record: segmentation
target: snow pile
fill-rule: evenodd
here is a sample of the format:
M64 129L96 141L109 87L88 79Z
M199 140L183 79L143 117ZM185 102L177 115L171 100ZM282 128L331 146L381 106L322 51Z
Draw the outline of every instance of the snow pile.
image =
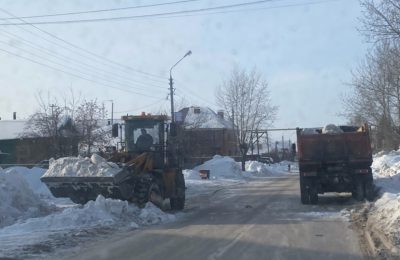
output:
M47 187L40 179L46 171L46 169L40 168L35 167L31 169L24 167L11 167L4 170L6 173L14 175L18 175L24 179L27 183L32 191L41 198L53 198L52 194L51 193Z
M242 172L239 163L235 162L231 157L225 156L215 155L212 159L194 168L193 167L193 171L187 172L185 174L187 179L188 178L201 179L198 177L198 173L201 170L210 170L210 179L239 179L243 178ZM197 177L196 173L193 172L197 172Z
M400 242L400 151L394 151L387 153L379 153L374 156L373 163L371 167L373 171L375 185L380 188L381 197L371 205L368 220L369 224L387 236L391 240L393 244L398 245Z
M21 174L16 174L16 170L12 169L6 171L0 168L0 227L10 225L19 220L35 217L42 216L49 213L51 209L49 205L41 200L39 196L33 192L28 183Z
M63 176L74 176L72 177L81 176L96 176L101 177L114 176L121 169L114 163L108 162L103 158L99 155L93 154L91 158L73 157L65 157L54 161L50 161L49 170L42 176L46 177Z
M267 165L267 164L256 161L247 161L245 166L246 172L249 172L254 173L258 175L269 175L273 174L272 169L272 168Z
M324 127L323 126L322 133L325 134L334 134L343 133L343 130L341 129L337 126L333 124L329 124Z
M145 208L141 209L136 206L125 201L111 199L107 199L100 195L95 201L90 201L83 206L78 206L67 208L62 211L40 218L32 218L16 224L0 229L0 242L2 235L11 234L19 234L35 232L44 232L79 229L102 226L122 225L136 229L140 225L145 225L165 223L175 220L175 216L165 213L151 203L147 203Z
M279 163L271 164L267 164L256 161L247 161L245 166L246 172L251 174L254 176L271 176L284 175L288 174L293 173L297 174L298 168L298 164L294 162L284 161L283 161ZM289 164L290 166L290 172L289 169Z
M374 156L372 167L374 175L377 178L386 177L390 177L398 175L400 172L400 151L392 151L387 154L383 153L379 153Z

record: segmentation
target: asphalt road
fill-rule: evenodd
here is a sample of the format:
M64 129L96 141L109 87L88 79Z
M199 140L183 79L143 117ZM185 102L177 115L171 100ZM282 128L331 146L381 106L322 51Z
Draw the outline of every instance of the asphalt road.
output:
M348 221L340 216L340 211L353 202L348 198L339 197L335 195L321 197L319 206L301 205L299 197L298 176L289 176L276 178L265 178L225 187L216 187L188 199L184 216L181 220L169 224L140 229L117 235L90 245L83 245L78 249L73 250L65 259L209 259L352 259L364 259L357 234L350 229Z

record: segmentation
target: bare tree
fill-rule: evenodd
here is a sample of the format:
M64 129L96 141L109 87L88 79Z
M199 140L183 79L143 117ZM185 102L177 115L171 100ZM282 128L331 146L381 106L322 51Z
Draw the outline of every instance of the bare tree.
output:
M278 108L272 104L267 82L261 78L261 74L254 69L250 73L242 69L235 68L232 72L229 79L224 82L218 89L216 95L218 104L225 109L227 115L232 119L237 135L237 140L242 158L242 169L245 170L245 165L246 155L249 149L249 145L251 140L251 132L261 127L268 127L273 123Z
M383 41L378 43L372 53L368 54L364 62L353 72L353 76L351 84L353 90L352 94L346 97L344 101L346 112L346 116L352 121L362 121L367 122L376 129L375 147L380 148L388 148L392 149L396 147L400 140L399 136L400 118L400 64L398 60L400 53L400 47L389 41Z
M396 40L400 39L400 2L397 0L362 0L361 5L363 9L364 14L361 20L363 25L362 31L369 39L374 40Z
M102 143L106 142L108 136L105 130L101 128L101 121L103 113L102 108L95 99L90 101L84 100L78 108L76 112L76 116L75 120L78 131L79 130L81 150L86 150L87 155L91 154L92 147L97 143Z
M29 117L23 134L20 136L25 137L42 137L51 138L52 140L50 149L52 154L56 157L63 155L61 152L62 149L61 146L62 133L58 130L63 121L64 108L60 106L58 100L53 97L52 98L48 92L47 98L43 98L43 93L39 92L36 97L38 102L39 107L37 111Z

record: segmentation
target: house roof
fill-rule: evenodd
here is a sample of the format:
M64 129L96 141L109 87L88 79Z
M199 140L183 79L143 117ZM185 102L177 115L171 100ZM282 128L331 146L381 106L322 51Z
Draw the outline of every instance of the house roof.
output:
M229 129L233 128L231 122L225 119L216 113L208 107L195 107L191 106L193 107L188 107L180 110L178 113L180 113L177 119L179 118L186 128L200 128L205 129L203 128L214 129L220 129L222 128Z
M24 131L27 121L25 120L0 120L0 140L16 139L20 137L20 136Z

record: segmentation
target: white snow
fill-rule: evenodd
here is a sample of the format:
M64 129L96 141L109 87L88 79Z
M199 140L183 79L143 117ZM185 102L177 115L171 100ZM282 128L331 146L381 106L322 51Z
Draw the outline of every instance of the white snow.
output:
M99 155L93 154L91 158L73 157L64 157L57 160L51 161L49 167L48 171L44 175L45 177L64 176L97 176L102 177L113 176L121 170L115 163L108 162L103 158Z
M54 198L45 185L41 183L40 178L46 170L38 168L29 169L24 167L13 167L4 170L0 168L0 257L25 258L27 254L36 254L29 252L26 248L56 243L60 244L69 243L75 239L76 234L85 233L85 230L108 227L113 228L137 228L144 226L164 223L177 220L177 214L170 214L162 211L151 203L147 203L144 208L139 208L135 205L124 201L105 198L99 195L95 201L90 201L83 206L74 204L70 200ZM103 157L95 156L90 159L78 158L66 158L54 161L52 165L58 165L64 175L59 176L78 176L70 169L78 166L82 166L76 168L79 174L83 174L82 169L93 169L84 165L89 164L104 165ZM65 167L68 161L72 164L72 168Z
M190 107L186 116L184 120L184 123L186 127L193 128L232 128L232 123L229 121L218 116L214 111L207 107ZM195 109L200 109L200 113L194 113Z
M277 163L273 164L269 164L263 163L256 161L247 161L245 167L247 175L246 176L249 174L256 177L269 176L274 176L292 174L297 174L298 168L298 164L294 162L284 161ZM289 164L290 166L290 172L289 169Z
M342 130L337 126L333 124L329 124L325 126L324 126L322 130L322 133L325 134L332 134L343 133L343 130Z
M210 170L210 179L239 179L243 178L242 172L239 163L235 162L231 157L225 156L215 155L212 159L207 161L201 165L195 167L193 170L199 172L199 170ZM190 176L192 176L196 174L190 173ZM185 174L188 175L188 173Z
M375 227L386 235L397 245L400 241L400 151L392 151L388 153L382 152L374 155L372 167L374 178L374 182L380 189L381 197L376 200L372 205L369 215L368 221L374 225Z
M0 120L0 130L1 128L0 135L0 140L4 140L13 139L19 138L24 132L24 129L26 125L27 121L25 120Z
M21 174L15 174L16 169L3 170L0 167L0 228L15 223L16 221L40 216L48 213L51 207L45 202L41 200L39 195L33 192L30 186L37 186L34 182L30 184Z

